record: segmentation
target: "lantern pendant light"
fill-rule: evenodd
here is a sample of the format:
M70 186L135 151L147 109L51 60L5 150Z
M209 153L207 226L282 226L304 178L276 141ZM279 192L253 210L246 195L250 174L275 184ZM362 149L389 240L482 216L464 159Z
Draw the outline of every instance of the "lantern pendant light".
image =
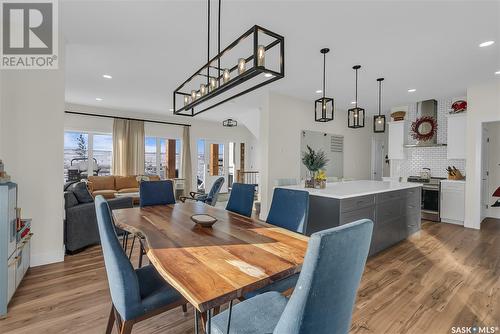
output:
M355 96L355 107L350 109L348 109L348 127L354 129L359 128L363 128L365 124L365 111L362 107L358 107L358 71L361 67L361 65L356 65L352 67L354 69L356 74L356 78L355 83L356 81Z
M377 80L379 84L379 88L378 97L379 97L378 102L378 115L373 116L373 129L374 133L383 133L385 132L386 120L385 115L381 115L381 88L382 82L385 78L378 78Z
M315 121L320 122L326 122L334 120L334 99L332 98L325 97L326 83L326 54L330 51L328 48L324 48L319 51L323 54L323 91L322 89L323 96L315 101Z

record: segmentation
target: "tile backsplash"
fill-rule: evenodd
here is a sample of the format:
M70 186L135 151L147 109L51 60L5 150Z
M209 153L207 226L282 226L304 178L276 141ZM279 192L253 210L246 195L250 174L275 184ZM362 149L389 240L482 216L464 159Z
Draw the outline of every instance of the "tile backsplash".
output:
M406 160L391 160L391 176L401 176L405 178L412 175L418 175L423 168L430 168L432 177L447 177L446 166L454 166L458 169L465 175L465 164L466 160L462 159L456 160L447 160L447 146L440 147L412 148L406 148ZM452 101L456 99L445 99L437 100L437 106L438 110L437 115L438 120L437 143L446 143L447 139L447 116L451 107ZM406 118L408 127L410 127L412 122L416 120L416 103L408 105L408 112ZM408 138L407 140L409 144L415 144L416 140L411 137L410 131L408 131Z

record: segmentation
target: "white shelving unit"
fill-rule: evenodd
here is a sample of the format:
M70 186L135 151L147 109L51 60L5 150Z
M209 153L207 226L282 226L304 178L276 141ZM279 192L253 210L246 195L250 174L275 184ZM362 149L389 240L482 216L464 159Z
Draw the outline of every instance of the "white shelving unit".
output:
M24 221L25 225L18 232L16 223L17 221L16 213L17 201L17 184L10 182L0 184L0 318L6 317L7 311L7 306L28 269L30 265L30 243L31 235L30 231L31 225L31 220Z

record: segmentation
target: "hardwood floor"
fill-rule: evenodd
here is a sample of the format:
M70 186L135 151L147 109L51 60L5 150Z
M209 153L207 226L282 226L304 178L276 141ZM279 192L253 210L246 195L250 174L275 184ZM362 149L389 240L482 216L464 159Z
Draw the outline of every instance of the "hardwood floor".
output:
M351 333L451 333L452 326L500 326L500 220L489 219L483 223L481 232L447 224L426 223L419 234L369 259L359 291L353 318ZM100 247L94 247L79 254L68 257L64 263L31 268L10 304L8 317L0 321L0 333L100 333L104 331L110 307L110 299ZM193 333L192 307L185 315L179 308L135 325L133 333Z

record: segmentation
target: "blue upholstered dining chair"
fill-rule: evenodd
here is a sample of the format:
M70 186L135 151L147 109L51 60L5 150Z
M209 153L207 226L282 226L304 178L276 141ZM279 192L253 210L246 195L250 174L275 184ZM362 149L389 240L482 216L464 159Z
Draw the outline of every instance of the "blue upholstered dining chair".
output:
M373 222L365 219L315 233L311 236L300 276L294 291L289 299L277 292L268 292L246 300L234 306L231 313L229 333L259 334L263 333L290 334L312 333L319 334L348 334L357 291L365 265L369 249L373 226ZM222 334L227 332L228 309L212 318L211 334Z
M186 302L178 292L165 282L153 266L149 265L139 269L134 270L117 237L108 203L100 194L95 200L95 204L98 226L112 301L112 307L105 333L111 333L115 319L120 328L119 333L130 333L134 323L138 322L160 313L185 304Z
M274 191L270 210L267 219L267 223L281 227L291 231L303 234L305 225L307 221L309 206L309 194L307 191L286 189L280 188L275 188ZM245 294L243 298L247 299L268 291L277 291L282 293L294 287L300 274L296 274L275 282L262 288Z
M173 182L170 180L163 180L159 181L144 181L140 182L140 206L143 207L147 206L158 205L175 204L175 198L173 186Z
M233 183L231 191L227 205L226 210L240 214L245 216L250 217L252 213L254 196L255 190L255 185L251 184Z
M220 177L214 182L208 194L204 194L195 192L191 192L189 193L190 197L184 196L179 198L183 203L187 200L191 200L200 201L212 206L214 206L217 202L219 193L222 187L225 180L224 177Z

